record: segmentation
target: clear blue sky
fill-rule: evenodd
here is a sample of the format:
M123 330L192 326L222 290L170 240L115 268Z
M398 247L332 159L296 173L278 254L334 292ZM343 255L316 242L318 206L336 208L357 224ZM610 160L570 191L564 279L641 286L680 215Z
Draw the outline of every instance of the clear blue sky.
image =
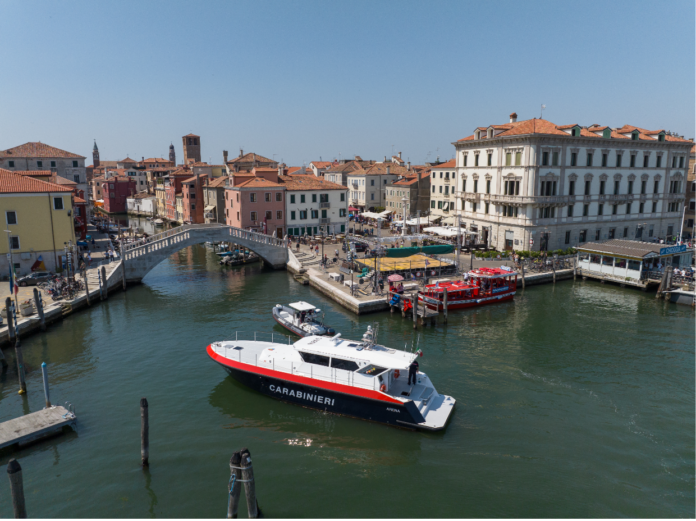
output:
M401 150L414 164L454 154L451 142L471 134L474 127L505 122L513 110L523 119L539 117L540 104L546 104L544 118L559 124L631 124L651 129L663 128L694 138L695 88L694 0L646 1L456 1L452 2L324 1L62 1L2 0L0 26L2 69L0 116L0 150L31 141L40 141L87 156L90 164L93 138L97 139L102 159L166 155L171 141L175 143L178 161L182 160L181 136L191 132L201 135L203 160L221 163L223 148L237 156L240 147L294 165L342 156L378 159Z

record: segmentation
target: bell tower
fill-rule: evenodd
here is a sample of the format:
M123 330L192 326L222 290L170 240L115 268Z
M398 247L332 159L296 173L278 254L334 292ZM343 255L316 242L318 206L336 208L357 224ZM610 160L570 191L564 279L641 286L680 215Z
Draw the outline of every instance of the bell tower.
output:
M184 164L187 165L201 161L200 140L200 136L190 134L182 137L184 154Z
M95 168L100 166L99 152L95 139L93 149L93 165Z
M172 166L176 166L176 161L175 150L173 144L170 144L169 151L169 160L172 164Z

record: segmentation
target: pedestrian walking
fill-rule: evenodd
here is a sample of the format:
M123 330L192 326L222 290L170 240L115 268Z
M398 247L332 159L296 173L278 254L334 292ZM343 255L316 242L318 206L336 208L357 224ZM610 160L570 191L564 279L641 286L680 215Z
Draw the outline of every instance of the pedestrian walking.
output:
M89 250L87 254L88 267L91 267L92 260L91 253Z

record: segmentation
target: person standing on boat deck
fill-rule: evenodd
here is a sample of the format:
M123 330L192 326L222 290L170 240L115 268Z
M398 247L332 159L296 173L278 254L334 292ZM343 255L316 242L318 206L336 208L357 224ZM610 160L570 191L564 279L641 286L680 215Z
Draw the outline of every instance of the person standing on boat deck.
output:
M411 381L413 378L413 384L414 386L417 382L417 374L419 369L419 365L416 359L410 364L409 368L408 385L411 385Z

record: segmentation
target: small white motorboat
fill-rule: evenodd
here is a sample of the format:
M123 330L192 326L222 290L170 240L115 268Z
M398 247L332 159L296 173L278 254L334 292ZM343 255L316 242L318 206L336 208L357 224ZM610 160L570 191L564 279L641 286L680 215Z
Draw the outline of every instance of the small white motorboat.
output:
M274 318L279 324L300 337L310 336L334 335L335 331L331 328L324 326L323 319L319 318L321 310L306 302L300 301L285 306L278 304L274 307L272 312Z

